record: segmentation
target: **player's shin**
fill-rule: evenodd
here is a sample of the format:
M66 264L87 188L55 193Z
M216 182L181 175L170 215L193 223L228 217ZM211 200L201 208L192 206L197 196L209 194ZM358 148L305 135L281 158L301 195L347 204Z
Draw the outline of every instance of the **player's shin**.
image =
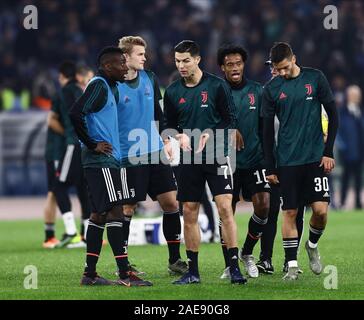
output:
M219 223L219 227L220 241L223 255L225 264L225 268L229 267L230 265L228 252L227 245L224 239L223 231L222 226L222 222L220 218Z
M104 224L98 223L94 221L90 220L89 225L87 231L87 247L86 260L85 273L88 277L92 278L96 276L96 265L101 251L102 245L103 234L105 226Z
M180 214L178 210L174 212L164 212L163 217L163 233L167 242L169 253L169 263L173 264L179 259L181 258L180 253L180 243L181 229Z
M296 224L296 220L297 210L288 210L283 212L282 234L284 251L285 251L285 258L288 263L288 267L298 267L297 259L298 241L298 234Z

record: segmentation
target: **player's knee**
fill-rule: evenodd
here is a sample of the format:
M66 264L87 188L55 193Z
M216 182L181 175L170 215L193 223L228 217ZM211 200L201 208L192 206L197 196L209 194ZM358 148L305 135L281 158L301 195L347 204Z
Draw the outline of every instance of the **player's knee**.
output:
M189 228L190 227L194 226L194 225L198 224L198 218L191 215L187 215L189 214L185 215L184 216L184 226Z
M165 203L161 203L162 210L165 212L175 212L179 209L177 200L170 199L169 200L164 202Z
M226 217L231 215L232 217L232 212L233 210L231 202L227 201L224 201L218 205L218 210L221 217Z
M293 221L295 221L297 216L297 211L295 210L288 210L284 212L285 218L285 219Z
M123 211L122 206L114 206L106 215L106 221L113 221L117 220L119 221L123 220L124 214L123 216Z
M259 218L266 219L268 217L269 211L269 203L263 203L255 209L255 213Z
M327 215L327 210L323 209L318 209L320 210L316 210L313 212L314 216L320 219L326 219Z
M95 213L91 213L90 217L90 221L92 221L97 224L100 225L104 224L105 222L105 217L106 216Z
M187 225L192 225L197 223L198 221L198 213L195 207L193 206L187 205L189 204L183 206L183 214L184 224Z

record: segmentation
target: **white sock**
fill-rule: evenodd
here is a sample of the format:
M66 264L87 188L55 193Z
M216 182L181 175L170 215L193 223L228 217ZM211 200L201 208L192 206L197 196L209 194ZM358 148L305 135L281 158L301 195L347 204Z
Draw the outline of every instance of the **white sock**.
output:
M74 216L73 212L67 212L62 215L66 232L66 234L71 235L77 234L77 230Z
M87 231L89 223L89 219L85 219L84 221L83 219L84 231L84 236L83 234L85 241L86 239Z
M309 247L313 249L316 248L317 248L318 243L313 243L309 241L308 242Z
M288 265L289 269L291 267L298 267L298 264L297 260L290 260L292 261L288 261Z

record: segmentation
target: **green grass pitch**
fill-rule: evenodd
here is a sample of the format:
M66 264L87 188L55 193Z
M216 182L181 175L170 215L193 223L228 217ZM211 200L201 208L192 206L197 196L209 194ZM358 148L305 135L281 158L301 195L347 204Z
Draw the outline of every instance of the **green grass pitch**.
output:
M316 276L309 269L306 253L302 245L299 255L299 263L304 272L296 282L282 282L282 271L283 253L279 223L274 252L273 263L276 270L274 275L262 275L258 279L250 280L246 286L233 286L227 281L219 279L224 267L220 246L216 244L203 244L200 249L199 262L202 283L199 285L177 286L170 284L175 278L167 274L167 246L148 245L129 248L129 255L132 262L147 273L146 278L154 283L153 287L136 288L114 287L83 287L79 285L85 258L83 249L68 249L46 250L41 247L43 236L43 221L19 221L13 222L1 221L0 226L0 299L131 299L142 300L157 299L188 300L201 299L205 300L218 299L236 300L245 299L281 299L285 300L306 299L364 299L364 252L363 248L364 236L363 230L364 220L364 212L330 212L328 226L319 246L324 265L331 265L337 268L337 289L325 290L324 282L331 283L327 277L333 275L332 271ZM107 278L114 278L115 265L110 247L106 246L102 251L98 266L98 273ZM37 266L38 276L37 289L24 289L24 279L29 275L24 273L24 268L28 265ZM237 215L239 229L239 246L245 236L249 215ZM310 212L306 216L304 242L307 238L307 228ZM58 236L61 236L63 222L58 220ZM256 258L259 253L259 244L254 251ZM181 253L185 256L183 245Z

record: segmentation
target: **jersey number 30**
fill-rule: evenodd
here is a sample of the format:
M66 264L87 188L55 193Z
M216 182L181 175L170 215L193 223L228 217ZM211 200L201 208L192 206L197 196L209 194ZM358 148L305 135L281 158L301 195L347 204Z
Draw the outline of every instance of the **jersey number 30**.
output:
M315 191L318 192L325 191L329 191L329 187L328 178L326 177L317 177L314 179L315 187Z

